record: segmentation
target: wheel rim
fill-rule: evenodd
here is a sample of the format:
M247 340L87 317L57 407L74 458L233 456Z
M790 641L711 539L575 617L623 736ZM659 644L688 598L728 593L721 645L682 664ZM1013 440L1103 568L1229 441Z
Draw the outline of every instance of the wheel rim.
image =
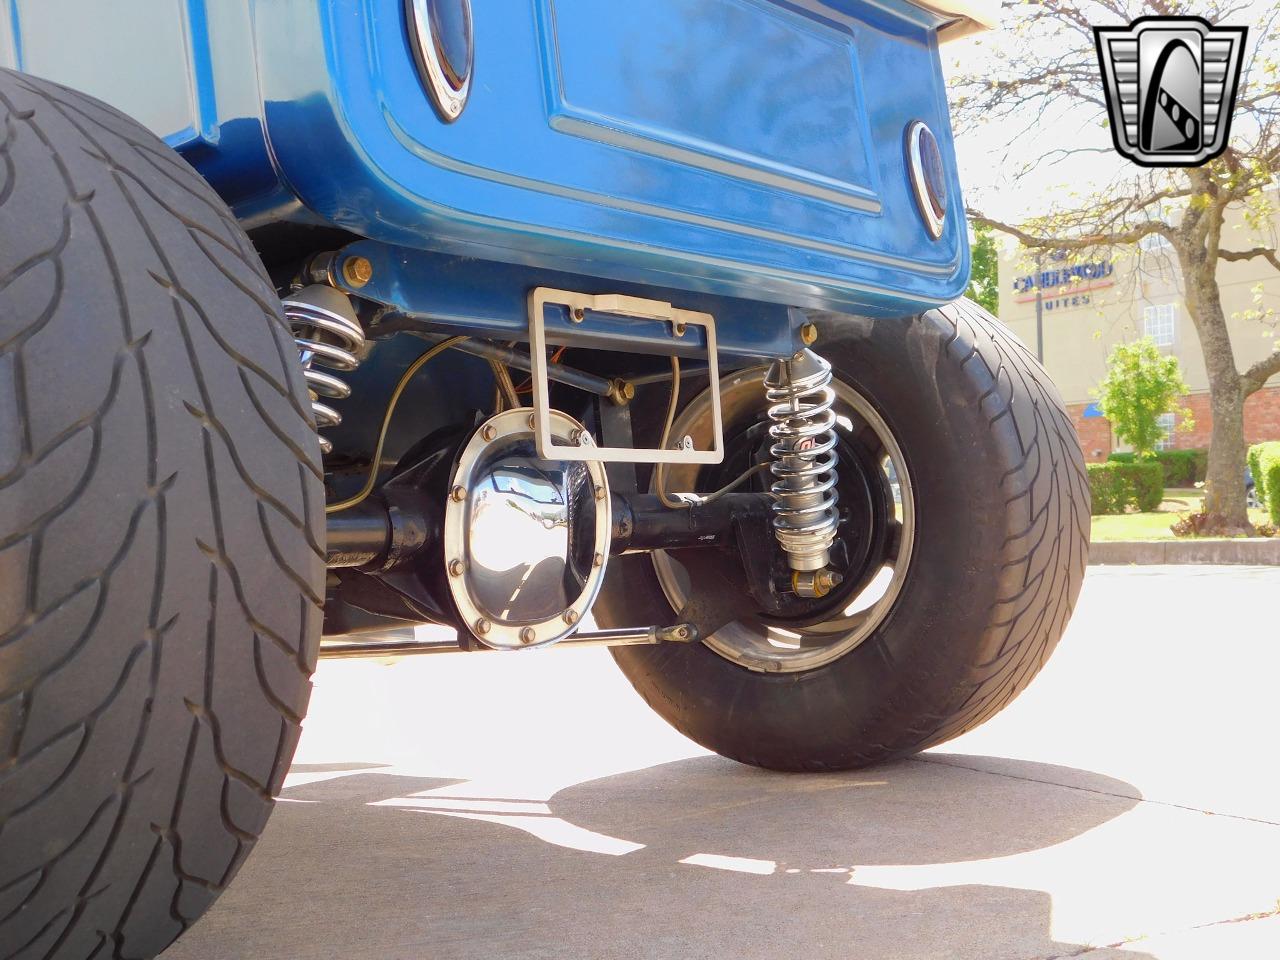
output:
M813 613L830 617L815 623L813 616L790 619L766 618L754 613L728 623L702 639L705 646L734 663L757 672L792 673L816 669L839 659L867 640L892 612L908 573L915 537L916 506L910 473L900 447L884 419L858 390L837 378L832 381L842 451L856 447L858 456L847 459L843 452L839 468L841 497L858 480L891 497L892 515L879 517L886 529L863 531L870 543L884 543L883 553L865 559L874 570L865 569L825 600L813 604ZM721 398L727 446L731 437L740 436L761 419L764 407L763 366L739 372L721 381ZM684 610L695 590L686 567L672 553L657 550L651 555L659 583L674 611ZM673 425L671 434L708 442L711 426L711 391L705 391L686 406ZM667 470L667 490L698 489L699 467L685 466ZM866 466L868 460L879 464L879 476Z

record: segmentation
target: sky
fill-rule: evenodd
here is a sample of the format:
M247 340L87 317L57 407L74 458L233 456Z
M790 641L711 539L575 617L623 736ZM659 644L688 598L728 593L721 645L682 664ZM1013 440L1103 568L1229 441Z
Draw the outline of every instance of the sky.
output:
M996 219L1016 223L1047 212L1052 204L1105 185L1116 177L1138 169L1114 151L1109 132L1099 124L1100 116L1092 109L1072 115L1045 113L1029 133L1010 138L1017 131L989 128L977 133L957 133L957 157L966 204ZM1034 15L1005 9L1003 26L996 32L975 35L943 46L941 56L948 79L966 74L981 75L994 73L1001 61L996 50L1013 40L1011 28L1016 18ZM1276 0L1241 0L1231 22L1256 23L1274 4ZM1094 150L1054 162L1043 159L1056 149L1086 147ZM1033 172L1016 181L1010 174L1013 170L1030 166ZM1260 41L1255 28L1245 53L1250 54ZM1280 43L1280 38L1269 37L1268 44ZM1045 43L1046 57L1055 48Z

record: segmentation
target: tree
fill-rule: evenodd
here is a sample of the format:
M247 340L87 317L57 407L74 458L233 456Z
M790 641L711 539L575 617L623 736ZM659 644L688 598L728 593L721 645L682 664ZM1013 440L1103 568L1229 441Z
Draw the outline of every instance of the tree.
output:
M1182 377L1177 358L1163 354L1150 337L1133 342L1116 344L1107 359L1107 374L1096 392L1102 413L1111 423L1118 438L1132 446L1138 458L1151 457L1164 434L1159 422L1160 415L1173 412L1182 414L1182 429L1193 427L1190 410L1179 406L1177 401L1189 390Z
M998 253L994 234L990 226L983 224L977 224L972 228L973 238L971 245L971 279L965 295L979 304L994 315L999 310Z
M983 130L988 136L1001 125L1012 137L1033 136L1054 124L1076 132L1072 145L1045 152L1041 165L1111 150L1105 101L1091 27L1126 24L1138 16L1194 14L1220 24L1250 27L1228 149L1201 167L1148 169L1123 164L1123 172L1081 197L1021 223L1002 222L970 209L971 222L1007 232L1030 250L1092 251L1132 245L1153 234L1163 236L1183 278L1186 309L1196 329L1208 372L1212 426L1205 507L1214 527L1225 532L1249 532L1242 467L1246 454L1243 421L1244 401L1280 371L1280 348L1243 371L1238 369L1216 274L1219 262L1259 259L1280 271L1275 238L1263 236L1237 250L1223 242L1227 208L1242 208L1255 235L1274 220L1274 183L1280 164L1280 11L1272 0L1237 3L1221 0L1193 4L1178 0L1042 0L1005 4L1012 33L995 39L992 59L978 72L953 79L954 111L961 136ZM1015 181L1033 171L1013 173Z

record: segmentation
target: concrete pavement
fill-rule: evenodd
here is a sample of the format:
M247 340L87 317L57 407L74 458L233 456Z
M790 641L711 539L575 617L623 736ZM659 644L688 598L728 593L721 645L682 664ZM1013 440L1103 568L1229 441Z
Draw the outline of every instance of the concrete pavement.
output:
M1079 611L1059 651L1027 693L987 726L915 759L849 774L792 777L758 771L712 756L670 730L633 694L604 651L558 651L323 663L297 762L267 833L232 888L165 960L544 958L976 958L1002 960L1081 956L1091 960L1280 957L1280 776L1277 772L1280 568L1091 568Z

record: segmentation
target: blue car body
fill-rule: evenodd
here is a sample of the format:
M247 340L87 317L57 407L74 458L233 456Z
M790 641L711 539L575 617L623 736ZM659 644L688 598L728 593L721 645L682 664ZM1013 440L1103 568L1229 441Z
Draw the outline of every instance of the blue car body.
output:
M715 307L724 351L758 355L779 352L795 327L793 307L825 308L875 317L907 314L955 299L968 284L968 246L938 48L940 30L956 26L958 17L900 0L660 0L621 4L602 0L475 0L474 75L469 103L455 122L444 122L429 100L412 51L405 4L398 0L129 0L93 5L62 0L8 0L0 8L0 62L93 93L146 123L202 172L251 231L281 224L332 226L354 234L381 269L366 295L450 319L446 307L413 304L448 285L511 290L489 306L494 317L521 307L517 292L541 276L578 289L629 289ZM926 229L909 182L903 133L914 120L926 123L939 142L951 212L935 240ZM519 317L486 326L459 304L458 325L497 329Z

